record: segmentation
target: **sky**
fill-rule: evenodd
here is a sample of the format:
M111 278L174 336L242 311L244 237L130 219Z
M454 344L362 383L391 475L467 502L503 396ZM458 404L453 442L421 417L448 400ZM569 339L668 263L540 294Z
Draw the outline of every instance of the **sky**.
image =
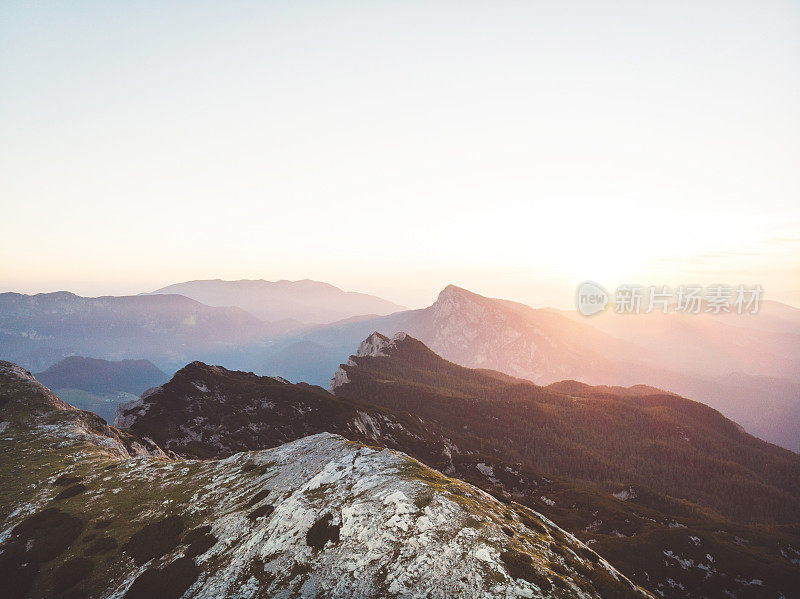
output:
M85 295L140 293L180 281L204 278L318 279L352 290L374 293L410 307L426 306L447 283L536 305L571 305L576 285L587 278L605 284L762 284L766 297L800 306L800 5L796 2L379 2L5 2L0 11L0 291L41 292L66 289Z

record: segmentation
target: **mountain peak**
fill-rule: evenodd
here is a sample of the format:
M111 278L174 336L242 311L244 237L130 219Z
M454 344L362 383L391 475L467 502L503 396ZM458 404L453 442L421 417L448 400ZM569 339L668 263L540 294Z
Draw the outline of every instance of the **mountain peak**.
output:
M374 332L360 344L356 353L357 357L374 356L385 356L384 349L388 347L390 339L384 335L376 331Z
M403 342L409 336L404 332L399 332L390 338L376 331L374 332L361 343L356 353L356 357L376 357L381 356L388 357L390 349L396 349L399 343Z
M435 312L450 314L454 312L458 312L466 307L473 308L481 307L482 308L493 304L496 300L491 299L463 288L451 284L447 286L440 292L436 302L431 306Z
M350 369L357 368L364 358L375 358L379 357L390 358L396 362L415 364L437 362L446 363L448 362L436 354L422 342L402 331L397 333L390 338L376 331L362 341L356 353L351 356L345 364L341 364L330 381L329 391L335 395L338 388L351 382L347 374Z
M8 425L8 421L14 421L18 419L22 421L38 421L40 417L55 411L65 411L74 410L73 407L64 402L38 381L33 374L15 363L0 360L0 386L25 391L17 393L7 393L0 396L0 405L7 410L0 419L0 423L5 424L0 430L4 430Z
M466 298L474 296L475 294L465 289L449 283L438 295L437 301L442 301L461 297L462 298Z
M189 363L178 371L179 372L190 370L211 370L212 366L201 361L196 360Z
M29 371L14 363L0 360L0 375L6 376L29 382L36 382L35 377Z
M93 413L80 410L65 402L37 380L30 372L16 364L0 360L0 432L4 433L4 442L12 441L12 446L17 440L32 434L38 435L46 445L53 442L59 448L80 446L82 452L89 444L107 457L126 458L141 456L167 457L159 447L151 442L121 433L106 423L101 417Z

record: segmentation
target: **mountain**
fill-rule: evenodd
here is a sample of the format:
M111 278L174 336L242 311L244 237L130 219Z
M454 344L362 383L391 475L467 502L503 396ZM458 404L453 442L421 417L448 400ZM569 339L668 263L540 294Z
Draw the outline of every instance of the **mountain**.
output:
M375 330L390 336L402 330L427 344L443 357L467 367L491 369L541 384L573 379L590 385L627 386L645 384L707 403L760 438L800 452L800 310L774 302L764 302L759 315L613 315L608 312L588 319L572 312L533 308L504 300L488 298L451 285L443 290L435 303L425 309L403 311L384 316L361 316L313 327L295 322L266 323L237 308L212 308L180 296L144 296L113 298L80 298L67 293L32 296L0 293L0 357L13 359L39 371L68 355L83 354L107 359L148 358L163 370L172 371L195 359L231 367L326 386L331 373L362 339ZM109 402L102 398L78 398L74 400L106 408Z
M423 455L440 466L446 466L446 438L440 433L431 435L417 418L353 401L339 400L322 388L301 383L293 385L284 379L258 376L252 373L238 372L194 361L177 372L169 382L146 393L131 403L120 405L114 420L117 426L154 440L161 446L185 457L214 458L229 456L242 451L270 448L310 435L325 432L337 433L353 440L404 450L414 448L415 455Z
M329 349L329 357L340 356L337 362L328 364L332 367L370 332L377 330L389 335L402 331L422 340L443 357L467 366L502 371L512 376L550 382L567 378L578 369L601 373L627 370L624 362L640 359L645 350L619 341L597 330L585 327L549 310L534 310L520 304L486 298L451 285L443 290L434 304L426 309L404 311L383 317L351 322L337 323L298 335L301 339ZM284 345L277 345L272 351L282 351L293 342L288 338Z
M135 399L143 392L149 388L157 386L167 381L170 377L147 360L131 360L113 361L77 356L70 356L40 373L36 374L37 380L54 390L57 395L72 405L80 409L96 413L108 422L112 421L118 405Z
M453 429L464 428L484 439L492 439L491 447L505 447L532 466L548 474L567 476L611 488L633 484L647 486L660 493L702 505L728 517L747 522L800 523L800 456L760 440L744 432L741 427L705 405L675 395L659 392L640 395L605 393L603 388L584 393L566 395L523 381L506 382L476 370L461 367L438 356L420 341L401 333L391 339L374 332L333 376L331 387L338 397L356 398L394 410L406 411Z
M401 324L403 331L420 339L445 358L469 367L496 369L541 384L572 378L593 384L630 385L644 382L653 384L646 374L679 372L707 378L739 371L755 375L800 380L800 327L790 319L783 319L784 327L781 332L759 330L757 326L743 324L758 322L759 317L776 321L770 314L716 317L705 315L661 314L619 315L609 311L588 319L573 312L531 308L515 302L488 298L451 285L443 290L434 304L423 310L404 313L405 319L382 319L386 325L375 329L388 331Z
M328 323L362 315L386 315L406 308L375 296L353 292L347 292L327 283L310 280L288 281L245 280L229 281L216 279L191 281L172 285L156 290L153 294L179 294L196 300L210 306L237 306L264 320L272 321L290 319L306 323Z
M571 388L568 395L529 383L462 367L442 359L416 339L401 333L390 339L376 332L361 344L358 351L335 373L330 386L339 398L357 398L393 410L406 411L444 429L453 443L454 464L465 454L483 455L486 459L463 478L488 490L494 488L540 511L595 548L634 581L665 597L759 596L790 596L800 577L800 563L795 552L798 547L800 456L752 437L734 423L703 404L648 388L622 390L557 384L553 387ZM764 587L752 592L747 581L760 580Z
M43 384L53 389L71 388L96 393L119 392L139 395L146 390L166 382L170 377L147 360L129 360L113 361L77 356L70 356L34 376Z
M765 300L758 315L713 314L685 315L674 314L620 315L605 313L588 318L566 311L535 309L510 301L487 298L452 285L442 290L436 302L426 309L401 311L384 316L360 316L325 325L310 326L291 321L266 323L237 308L212 308L180 296L143 296L112 298L82 298L66 293L37 295L0 294L0 355L40 371L68 355L83 354L107 359L148 358L163 370L172 371L194 359L231 367L325 386L332 370L373 330L392 335L402 330L421 340L445 358L468 367L494 370L541 384L573 379L590 385L629 386L645 384L707 403L763 439L800 453L800 309ZM85 407L102 410L120 399L71 395Z
M657 421L647 428L630 415L617 425L614 418L619 410L634 411L636 403L649 400L635 395L612 399L593 398L599 413L612 409L598 434L583 435L590 418L582 416L584 402L500 373L462 368L446 362L408 335L393 340L373 334L334 378L335 398L318 387L195 363L180 370L170 382L120 411L117 423L183 456L224 457L242 449L273 446L324 429L364 443L401 450L433 468L482 488L510 505L524 504L540 512L586 542L638 584L667 598L723 597L727 591L746 597L749 590L788 595L800 570L791 560L800 558L800 537L793 525L738 524L708 508L699 475L683 485L683 492L695 491L699 500L692 502L657 491L634 476L599 478L596 473L612 472L617 458L628 475L640 471L648 483L665 472L669 489L680 489L680 478L692 468L658 461L668 454L669 430L663 440L652 436L651 429L668 424L675 411L658 405L644 411ZM707 426L698 424L685 429L701 437L677 458L710 470L721 467L734 481L731 494L751 493L738 503L759 505L766 498L773 517L788 521L798 513L790 492L770 489L769 474L747 473L754 481L737 481L739 468L705 454L702 438ZM505 400L523 405L541 401L545 415L551 405L561 406L555 413L569 421L574 403L580 431L566 436L556 451L546 446L557 434L552 434L539 445L553 463L544 471L525 445L554 424L547 420L537 427L537 405L508 409ZM765 446L705 406L668 395L689 408L681 420L690 420L696 411L727 432ZM573 469L583 476L552 474L562 452L582 463ZM537 392L536 401L505 397L516 387ZM760 510L719 500L719 509ZM629 454L619 439L627 434L638 438L628 442ZM787 506L776 506L769 493L777 493ZM756 589L746 583L758 579L765 585ZM793 453L771 448L791 460ZM361 393L360 382L371 381Z
M464 366L496 370L543 385L570 379L593 385L626 386L645 384L699 400L715 408L761 438L800 452L800 327L795 321L795 308L767 301L763 313L756 315L626 315L601 314L588 319L573 312L533 308L505 300L487 298L451 285L441 292L436 302L427 308L357 322L339 323L291 336L262 350L253 351L236 366L271 374L295 357L297 379L323 385L331 370L363 339L374 330L390 336L402 331L419 339L444 358ZM302 352L312 348L314 361L303 367Z
M177 295L133 296L86 298L65 292L31 295L0 293L0 357L18 362L31 369L42 370L70 355L88 355L111 360L148 358L164 370L172 370L192 359L256 342L287 332L286 323L267 323L238 308L210 307L188 298Z
M3 450L0 454L0 469L4 474L4 484L0 490L0 510L7 510L10 505L8 498L26 490L24 485L9 484L18 477L33 476L39 465L33 456L38 453L48 453L56 463L86 446L108 458L155 457L162 458L167 456L156 444L149 440L143 440L108 424L94 414L76 409L63 401L35 379L31 373L16 364L0 360L0 440ZM32 458L14 460L29 452ZM0 511L0 516L8 516Z
M83 423L97 418L65 405L19 366L0 362L0 477L0 569L5 597L107 597L171 599L209 597L374 597L418 595L441 597L649 597L584 544L537 513L520 505L502 503L472 486L443 476L402 454L354 443L334 435L318 434L270 450L238 453L224 460L177 460L154 454L133 459L112 428L85 430Z

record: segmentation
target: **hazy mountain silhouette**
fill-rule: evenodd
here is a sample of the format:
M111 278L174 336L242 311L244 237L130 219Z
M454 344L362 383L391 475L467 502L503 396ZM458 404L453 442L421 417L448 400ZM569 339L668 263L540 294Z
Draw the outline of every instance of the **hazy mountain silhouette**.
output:
M121 392L139 395L147 389L160 385L168 380L169 376L147 360L131 360L113 361L77 356L70 356L42 372L36 374L36 378L43 384L52 389L68 388L85 390L94 393Z
M264 320L273 321L292 319L306 323L328 323L360 315L384 315L403 310L404 307L372 295L344 291L327 283L311 280L287 281L246 280L230 281L216 279L191 281L171 285L153 292L153 294L180 294L211 306L237 306Z
M111 360L147 358L166 371L173 370L190 360L224 348L237 347L296 329L297 323L267 323L237 307L211 307L179 295L130 296L88 298L65 292L31 295L0 293L0 358L11 360L33 370L42 370L70 355L86 355Z
M542 384L571 379L594 385L627 386L645 384L687 396L715 407L760 437L796 451L800 450L800 338L794 318L798 309L768 301L763 315L743 316L741 321L730 315L718 317L688 315L662 319L655 315L583 317L568 311L536 309L514 302L485 297L451 285L443 290L434 304L424 309L406 311L379 318L333 324L293 336L260 352L254 352L238 366L266 373L277 373L276 366L291 360L301 365L303 352L312 343L314 348L314 366L300 370L296 379L323 385L328 373L348 351L374 330L390 336L402 330L417 338L447 359L467 367L492 369Z

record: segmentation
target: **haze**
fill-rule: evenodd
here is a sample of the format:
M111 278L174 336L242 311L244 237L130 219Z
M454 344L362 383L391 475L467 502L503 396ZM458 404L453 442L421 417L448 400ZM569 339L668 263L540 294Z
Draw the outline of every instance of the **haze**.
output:
M148 3L3 3L0 14L0 290L35 292L65 289L88 295L137 293L184 280L204 278L318 279L414 307L428 304L447 282L536 305L569 305L577 282L590 278L604 284L761 283L769 298L800 305L800 219L797 211L800 194L800 6L795 2L673 2L641 10L639 2L493 3Z

